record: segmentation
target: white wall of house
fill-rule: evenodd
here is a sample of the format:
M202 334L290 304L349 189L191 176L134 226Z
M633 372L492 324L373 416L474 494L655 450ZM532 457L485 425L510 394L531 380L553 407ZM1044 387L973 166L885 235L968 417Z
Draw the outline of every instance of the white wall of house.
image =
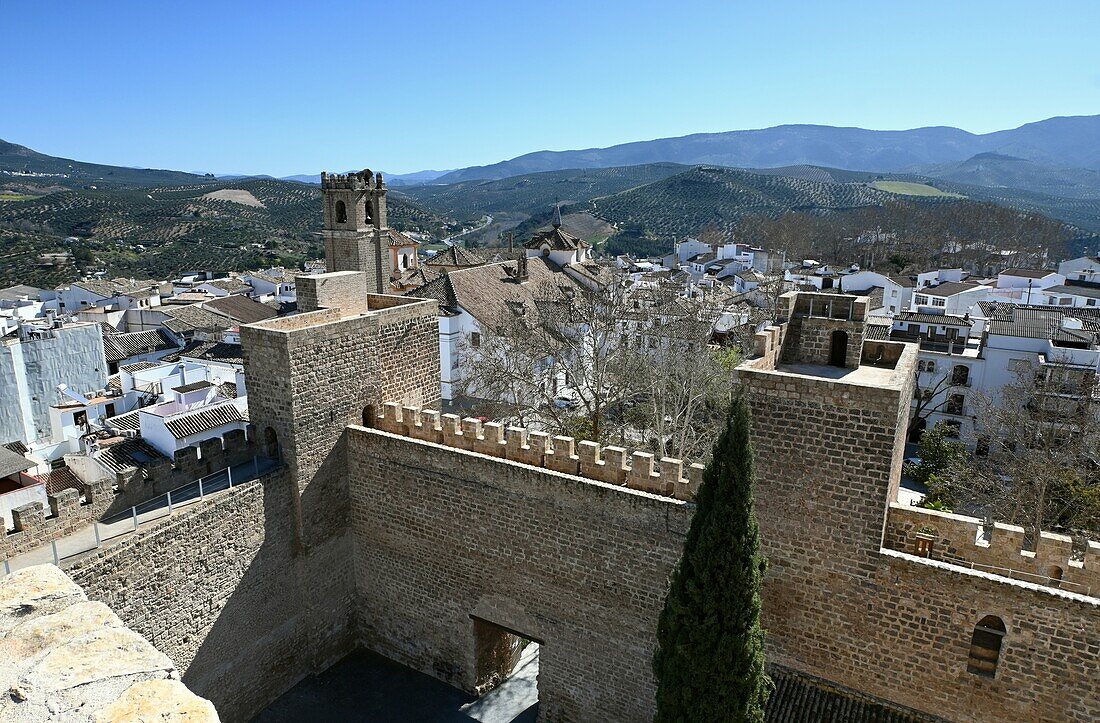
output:
M1041 295L1037 294L1042 299L1042 303L1053 306L1067 307L1094 308L1100 307L1100 290L1084 287L1080 287L1078 291L1071 291L1077 287L1064 286L1056 287L1057 291L1049 289L1043 291Z
M461 367L461 350L464 344L480 342L480 326L477 320L463 309L459 314L452 316L439 316L439 332L441 379L441 394L444 400L452 400L457 392L458 385L463 379L463 371Z
M988 300L991 295L992 288L987 286L977 286L967 290L947 296L937 296L923 292L927 290L918 289L914 292L913 301L913 310L935 313L944 313L962 316L971 313L978 302Z
M51 435L50 408L58 399L56 388L60 383L82 393L106 387L107 369L100 328L93 324L70 324L27 339L7 338L0 342L0 442L19 440L29 443Z
M46 490L44 483L36 483L0 495L0 514L3 518L6 530L14 529L13 520L11 510L33 502L39 503L48 515L49 507Z
M1002 272L998 274L996 285L998 289L1003 289L1039 290L1064 283L1066 278L1060 273L1051 272L1039 278L1032 276L1020 276L1006 272Z
M1092 256L1085 256L1061 262L1058 267L1058 272L1070 281L1082 281L1094 283L1100 283L1100 257Z

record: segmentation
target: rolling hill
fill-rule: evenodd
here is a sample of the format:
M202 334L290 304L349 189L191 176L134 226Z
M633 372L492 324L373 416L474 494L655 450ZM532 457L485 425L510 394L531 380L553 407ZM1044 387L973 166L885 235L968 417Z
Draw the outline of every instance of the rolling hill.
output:
M167 278L188 269L240 270L274 264L292 265L324 255L316 232L320 229L320 188L299 183L269 179L247 179L217 183L187 184L138 189L126 188L67 189L30 199L0 202L0 284L25 283L52 286L77 277L82 269L106 268L111 275ZM444 236L448 220L394 194L388 204L390 225L400 230L419 230ZM45 254L70 254L77 263L57 265Z
M687 167L676 164L648 164L618 168L594 169L574 169L522 175L510 178L490 181L468 181L445 185L438 184L403 187L398 191L428 209L461 219L475 219L487 213L508 212L535 214L546 211L555 203L566 205L589 200L595 197L609 195L664 179L684 171Z
M72 188L79 188L92 185L97 186L150 187L173 184L212 182L214 177L169 170L141 169L89 163L46 155L23 146L0 140L0 186L54 186Z
M477 179L497 179L537 172L575 168L598 168L668 162L692 165L702 164L749 168L808 165L895 173L914 166L960 161L987 151L1020 157L1045 164L1100 169L1100 116L1054 117L1013 129L978 135L953 127L931 127L897 131L885 131L815 125L783 125L765 129L707 133L622 144L604 148L563 151L538 151L497 163L456 170L434 180L444 184Z
M1042 164L1027 159L995 153L980 153L963 161L912 167L907 171L920 175L975 186L1024 189L1049 195L1069 198L1100 199L1100 171Z
M716 167L700 166L643 187L595 199L570 209L587 208L591 213L612 223L619 228L643 229L650 236L669 239L696 233L709 226L731 229L746 215L757 214L776 216L788 211L827 212L882 205L896 198L895 194L876 189L865 183L835 183ZM949 202L942 198L922 197L925 202Z

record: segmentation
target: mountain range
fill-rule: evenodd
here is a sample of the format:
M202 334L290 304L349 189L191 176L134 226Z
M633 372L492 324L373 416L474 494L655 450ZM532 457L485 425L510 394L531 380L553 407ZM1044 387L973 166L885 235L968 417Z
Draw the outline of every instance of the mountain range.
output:
M492 180L543 171L624 166L663 162L697 165L701 164L745 168L766 168L797 165L813 165L852 170L898 172L928 165L962 161L982 153L998 153L1046 165L1100 170L1100 115L1094 116L1056 117L1010 129L977 135L955 127L932 127L895 131L816 125L783 125L765 129L696 134L621 144L605 148L562 151L537 151L493 164L456 170L431 180L443 184L472 180Z

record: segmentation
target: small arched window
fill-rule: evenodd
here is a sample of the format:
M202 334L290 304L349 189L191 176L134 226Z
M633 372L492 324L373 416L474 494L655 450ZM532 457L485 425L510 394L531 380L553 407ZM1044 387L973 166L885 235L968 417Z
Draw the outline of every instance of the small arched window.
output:
M335 211L336 223L347 223L347 214L345 202L341 200L336 200Z
M981 619L975 628L972 637L967 669L970 673L984 677L995 678L1003 639L1006 633L1006 628L1003 622L999 617L990 615Z
M375 420L376 416L373 405L368 405L364 407L362 414L362 426L369 428L373 428L375 425Z

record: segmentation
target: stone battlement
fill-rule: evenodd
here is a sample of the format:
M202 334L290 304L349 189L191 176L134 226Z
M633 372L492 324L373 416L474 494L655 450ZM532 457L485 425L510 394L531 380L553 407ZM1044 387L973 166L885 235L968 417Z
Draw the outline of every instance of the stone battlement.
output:
M1083 537L1076 537L1043 531L1033 544L1026 544L1026 531L1022 527L1000 523L988 524L976 518L892 502L889 509L884 546L891 549L954 564L960 564L1014 579L1043 584L1091 596L1100 596L1100 544Z
M610 446L566 436L552 436L544 432L479 420L390 402L383 404L381 414L375 420L374 427L386 432L513 461L644 492L686 500L693 499L701 483L704 466L696 463L686 465L682 460L671 458L655 459L651 453Z
M254 426L249 425L248 431L232 430L220 438L212 438L178 450L172 459L157 458L137 467L111 469L85 454L72 454L64 456L69 468L84 485L84 490L65 489L47 497L47 506L33 501L12 510L13 529L0 537L0 559L10 558L66 536L97 521L110 518L121 511L154 499L205 476L246 462L265 453L262 442L258 440Z
M341 189L363 191L384 189L382 173L373 174L369 168L359 172L347 174L329 174L322 171L321 178L322 189Z

